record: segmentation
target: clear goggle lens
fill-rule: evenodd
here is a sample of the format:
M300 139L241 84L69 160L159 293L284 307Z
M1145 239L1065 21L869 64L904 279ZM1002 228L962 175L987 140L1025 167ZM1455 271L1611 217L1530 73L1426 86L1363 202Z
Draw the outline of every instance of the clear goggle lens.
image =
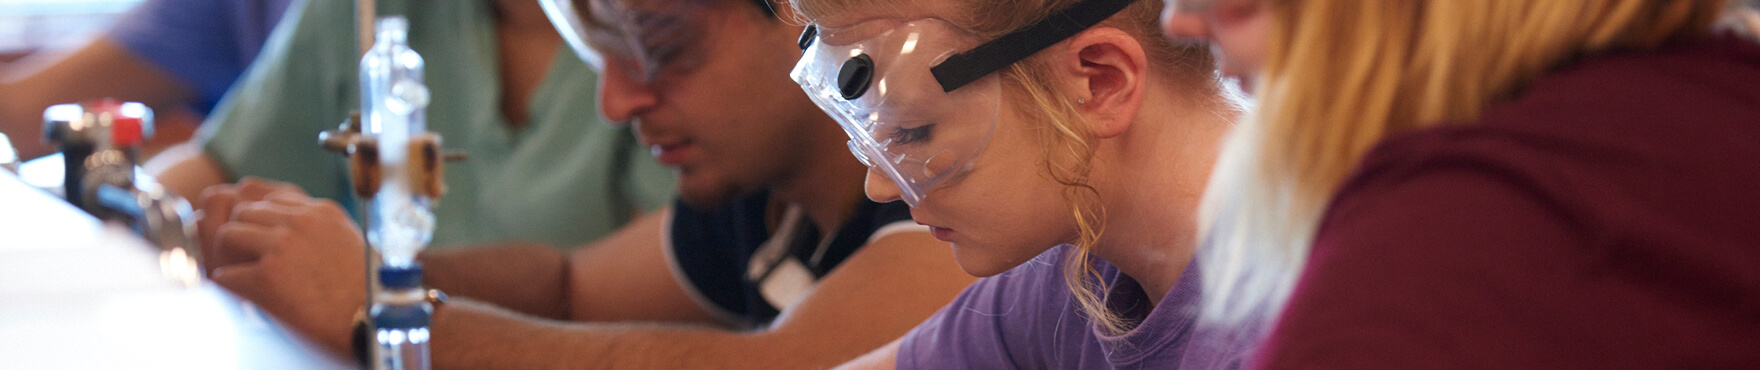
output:
M804 55L791 74L820 108L831 114L848 135L852 154L870 168L887 176L900 190L902 199L916 207L927 193L966 172L986 146L993 131L1000 106L1000 82L995 76L987 76L951 91L944 91L930 69L948 57L982 43L977 37L937 18L908 21L880 20L809 34Z
M703 5L689 2L659 9L624 8L625 3L618 1L585 1L587 8L580 8L573 0L539 0L544 13L559 32L567 45L597 71L623 73L638 81L645 83L651 82L663 67L683 59L687 65L699 58L679 57L684 54L695 55L689 52L701 30L708 27L702 24ZM607 71L607 60L615 58L619 71Z

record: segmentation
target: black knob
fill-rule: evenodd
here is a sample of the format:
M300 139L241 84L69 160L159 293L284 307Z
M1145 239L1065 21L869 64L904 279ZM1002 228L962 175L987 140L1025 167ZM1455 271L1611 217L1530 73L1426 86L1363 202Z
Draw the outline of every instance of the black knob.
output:
M848 60L841 66L838 77L838 82L842 97L847 100L854 100L865 94L872 82L874 71L874 64L870 56L862 54Z

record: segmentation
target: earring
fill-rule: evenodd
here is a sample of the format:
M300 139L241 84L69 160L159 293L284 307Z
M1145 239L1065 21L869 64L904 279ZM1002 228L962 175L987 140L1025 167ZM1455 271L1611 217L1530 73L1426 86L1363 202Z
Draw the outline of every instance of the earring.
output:
M1078 104L1084 104L1086 103L1086 99L1084 98L1079 98L1078 100Z

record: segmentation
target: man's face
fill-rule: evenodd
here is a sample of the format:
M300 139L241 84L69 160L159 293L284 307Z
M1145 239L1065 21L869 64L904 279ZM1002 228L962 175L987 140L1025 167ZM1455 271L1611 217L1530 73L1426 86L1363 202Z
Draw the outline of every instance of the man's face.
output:
M794 40L801 29L773 19L748 2L701 0L590 0L592 24L585 39L605 56L599 87L599 109L613 123L632 124L658 161L678 170L680 198L694 205L716 205L738 195L758 190L790 174L801 160L794 149L803 148L812 125L828 125L825 118L787 76L799 53Z

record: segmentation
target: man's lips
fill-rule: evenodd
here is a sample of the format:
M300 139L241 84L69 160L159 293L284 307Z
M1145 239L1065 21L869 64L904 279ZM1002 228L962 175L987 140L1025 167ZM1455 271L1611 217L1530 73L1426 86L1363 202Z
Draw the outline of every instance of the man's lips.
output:
M684 141L679 141L660 144L653 144L650 146L651 154L661 163L668 166L677 166L688 160L688 155L694 147L691 143Z

